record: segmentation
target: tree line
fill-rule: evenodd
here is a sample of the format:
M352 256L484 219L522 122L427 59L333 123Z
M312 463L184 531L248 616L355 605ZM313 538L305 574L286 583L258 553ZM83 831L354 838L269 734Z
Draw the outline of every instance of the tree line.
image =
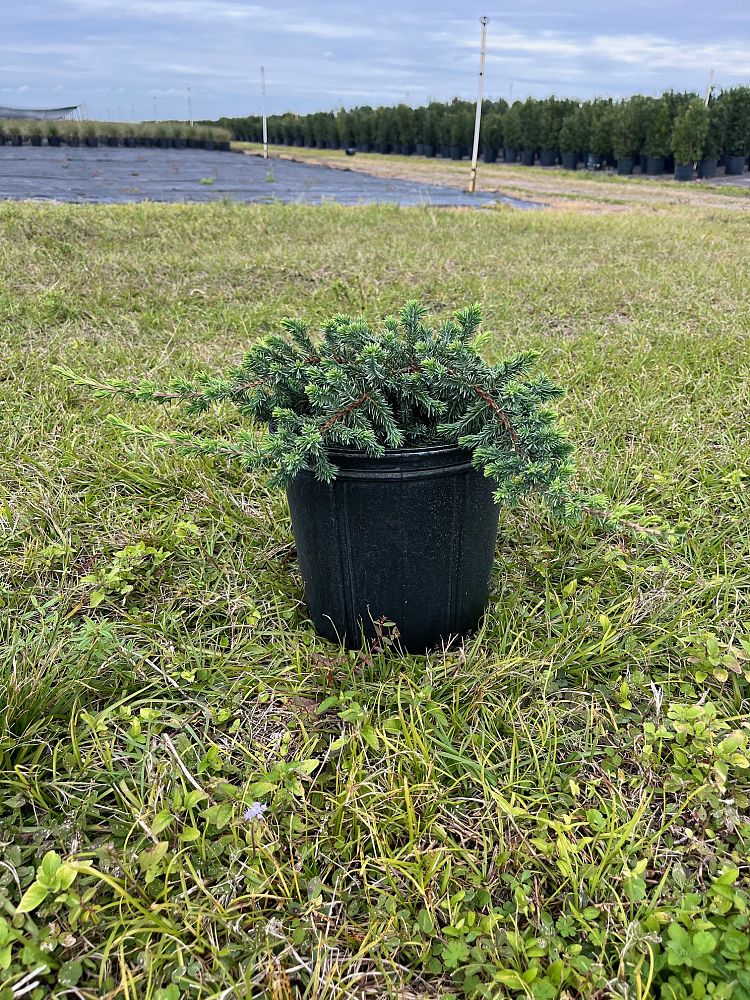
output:
M597 99L583 102L551 96L545 99L528 98L510 105L504 100L484 100L480 146L487 161L504 154L506 160L521 156L526 163L538 156L543 163L582 154L616 162L644 157L667 158L686 164L721 156L746 157L750 154L750 87L735 87L712 97L707 105L697 94L668 91L660 97L636 95L621 100ZM461 157L467 155L473 140L475 104L456 98L449 102L436 102L414 108L407 105L372 107L366 106L300 115L289 113L268 117L268 138L270 143L323 148L355 148L364 151ZM260 142L262 137L261 117L220 118L215 124L228 128L237 140Z

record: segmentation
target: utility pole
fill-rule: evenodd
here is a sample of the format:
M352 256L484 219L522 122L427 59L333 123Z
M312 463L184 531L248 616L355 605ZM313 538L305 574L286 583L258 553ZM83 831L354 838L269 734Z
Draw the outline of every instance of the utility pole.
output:
M266 94L265 71L262 65L260 68L262 107L262 130L263 152L263 158L268 159L267 115L266 117Z
M193 120L192 106L192 102L191 87L187 86L187 93L188 113L189 125L192 127L194 123Z
M482 16L479 21L482 27L478 95L476 109L474 136L471 170L468 188L469 193L475 193L481 117L484 77L487 26L490 17Z
M710 72L707 86L706 91L704 103L706 107L708 107L714 88L714 71L713 68Z

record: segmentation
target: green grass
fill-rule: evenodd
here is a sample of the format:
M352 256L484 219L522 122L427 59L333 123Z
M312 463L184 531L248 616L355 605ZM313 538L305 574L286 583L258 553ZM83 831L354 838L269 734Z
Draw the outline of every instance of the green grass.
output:
M688 209L603 215L287 206L184 206L73 207L5 204L1 207L0 530L0 904L0 996L112 998L377 997L748 997L748 681L750 674L750 513L749 220L740 214ZM336 310L384 314L415 295L438 314L475 300L485 309L491 356L522 347L541 348L545 369L571 389L561 407L580 452L581 480L670 524L673 535L646 539L550 526L536 511L502 517L491 605L481 632L460 648L426 657L341 652L316 637L306 620L285 499L233 465L161 451L124 439L105 419L108 413L162 428L188 427L181 414L92 399L54 374L58 363L95 376L158 379L223 365L289 313L319 321ZM46 900L29 914L14 911L48 850L71 862L72 886L49 874ZM200 418L200 426L230 433L236 416L220 413ZM261 821L243 822L243 809L256 799L269 806Z

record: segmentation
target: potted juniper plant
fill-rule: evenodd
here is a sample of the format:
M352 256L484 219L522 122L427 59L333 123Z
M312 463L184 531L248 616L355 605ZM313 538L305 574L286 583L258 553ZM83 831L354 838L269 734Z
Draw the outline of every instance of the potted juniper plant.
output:
M694 98L680 111L675 120L672 137L672 147L675 159L674 178L679 181L689 181L693 179L695 164L701 157L709 127L709 113L702 100Z
M724 131L724 146L726 170L726 175L740 175L744 172L746 159L750 149L750 87L735 87L721 94L720 101Z
M715 101L708 106L708 123L706 135L701 153L701 158L698 163L698 177L702 179L709 179L715 177L717 172L719 155L722 150L723 124L721 106Z
M565 170L576 170L580 152L586 148L586 126L584 114L581 108L575 108L564 118L560 132L560 141L562 156L562 165Z
M480 356L480 308L472 305L434 327L427 326L423 307L413 300L376 330L363 319L336 315L315 338L301 320L285 320L283 334L263 337L226 376L204 376L159 387L149 380L132 386L120 381L104 383L61 369L68 378L103 395L116 394L135 401L182 404L195 415L217 402L233 403L250 422L232 441L158 433L116 421L124 430L185 451L236 458L250 467L270 465L272 482L286 489L309 616L320 634L353 648L382 632L383 623L394 623L402 647L420 653L440 642L472 631L487 605L500 506L514 507L538 495L556 517L571 521L586 512L608 520L601 497L586 497L574 489L573 449L549 404L563 392L545 376L535 373L536 353L524 352L492 365Z

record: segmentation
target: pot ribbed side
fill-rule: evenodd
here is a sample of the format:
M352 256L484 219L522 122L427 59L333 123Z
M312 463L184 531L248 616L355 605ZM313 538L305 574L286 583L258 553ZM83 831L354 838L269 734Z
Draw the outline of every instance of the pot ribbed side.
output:
M332 484L320 483L308 470L298 475L287 490L307 608L317 632L352 649L376 635L374 622L383 619L397 623L404 649L420 652L454 636L461 636L475 628L487 604L499 513L492 499L495 484L472 466L470 453L451 446L390 451L380 460L355 452L335 451L331 456L340 471Z

